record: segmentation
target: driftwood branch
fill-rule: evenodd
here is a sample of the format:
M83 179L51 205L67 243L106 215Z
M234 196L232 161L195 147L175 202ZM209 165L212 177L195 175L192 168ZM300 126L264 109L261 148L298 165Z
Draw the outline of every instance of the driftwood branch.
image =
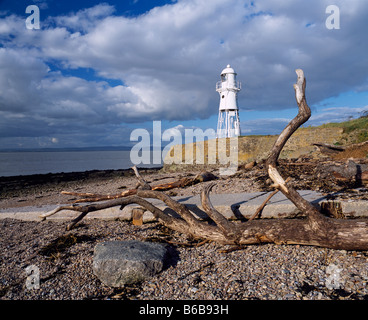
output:
M336 153L344 151L346 148L341 146L337 146L329 144L321 143L313 143L312 145L316 146L317 147L323 152L332 153Z
M232 239L236 244L240 236L240 231L237 226L229 221L220 213L215 209L210 201L209 197L209 193L212 188L215 184L211 184L204 188L201 194L201 198L202 206L205 211L208 215L218 226L218 227L227 239Z
M279 192L279 190L277 189L271 193L265 200L261 205L249 219L248 221L252 221L253 220L259 215L270 200L275 194Z
M74 203L92 202L109 200L114 199L120 198L136 194L136 189L129 189L131 190L126 190L120 193L112 195L104 195L88 193L80 193L74 192L62 191L61 194L82 197L82 199L75 200Z
M95 202L108 200L121 198L136 194L138 188L145 190L154 190L163 191L172 189L177 188L182 188L202 182L209 181L217 179L217 177L211 173L205 171L198 174L193 178L185 177L175 181L167 183L160 184L152 186L146 181L143 179L135 165L132 168L138 180L138 187L131 189L126 190L120 193L109 195L103 194L85 193L81 193L70 191L61 191L61 194L74 196L81 197L81 199L78 199L72 202L74 203L78 203ZM55 213L49 212L49 213L41 215L42 218L46 217ZM57 210L56 212L61 210Z
M274 183L275 190L248 221L241 223L228 221L223 215L214 208L210 201L209 193L214 184L207 185L202 192L201 196L202 206L214 224L197 219L185 205L175 201L165 194L157 190L163 190L163 186L158 186L156 191L141 177L137 169L133 167L141 188L127 191L117 195L114 199L107 199L90 194L79 194L89 200L99 198L108 201L81 206L76 205L60 207L49 213L44 214L43 218L62 210L72 210L80 212L80 215L69 224L68 228L72 227L86 215L90 212L114 206L119 206L123 207L129 204L137 204L146 210L152 212L159 222L174 230L191 235L194 237L214 241L225 244L246 245L264 243L311 245L339 249L354 250L368 250L368 220L361 220L337 219L324 216L312 204L307 201L288 183L289 179L284 179L278 171L277 162L281 151L292 134L304 123L309 119L311 112L305 97L306 80L303 71L298 68L297 72L297 81L294 86L297 105L299 110L298 114L285 128L281 133L275 143L266 162L268 174ZM273 219L267 220L255 219L273 195L280 190L307 218L302 219ZM145 199L148 198L159 199L178 214L180 218L174 217L164 212Z
M139 173L139 172L136 166L133 166L132 168L138 180L140 185L143 190L150 190L152 189L150 185L143 179Z

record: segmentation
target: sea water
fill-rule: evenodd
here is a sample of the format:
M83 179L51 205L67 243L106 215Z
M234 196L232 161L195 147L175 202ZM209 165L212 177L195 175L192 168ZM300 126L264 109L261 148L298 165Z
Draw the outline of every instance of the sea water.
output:
M134 165L130 160L130 151L115 151L40 151L34 152L30 151L24 152L20 151L14 152L0 152L0 176L12 176L38 174L70 172L79 172L91 170L107 170L128 169ZM157 164L153 165L136 165L139 167L157 167L162 166Z

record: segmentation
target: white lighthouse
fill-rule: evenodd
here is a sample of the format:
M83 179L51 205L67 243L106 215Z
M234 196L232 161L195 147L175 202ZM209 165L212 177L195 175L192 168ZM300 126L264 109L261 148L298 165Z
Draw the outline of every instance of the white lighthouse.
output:
M219 92L220 98L219 113L217 131L217 138L235 137L240 135L240 125L238 108L237 103L237 94L241 89L241 83L236 80L236 74L233 68L229 65L221 72L221 81L216 83L216 91Z

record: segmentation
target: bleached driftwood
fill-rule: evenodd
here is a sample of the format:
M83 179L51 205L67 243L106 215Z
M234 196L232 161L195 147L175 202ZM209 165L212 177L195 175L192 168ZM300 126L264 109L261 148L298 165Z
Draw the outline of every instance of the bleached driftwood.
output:
M141 188L127 192L127 196L121 196L105 202L94 203L80 206L76 205L57 208L52 213L66 209L81 212L81 214L69 224L68 228L72 227L86 215L90 212L116 206L124 206L134 203L153 213L159 222L172 229L198 238L210 240L225 244L245 245L262 243L293 244L311 245L338 249L355 250L368 250L368 220L355 220L329 218L320 213L313 205L304 199L278 171L277 161L281 151L292 134L304 123L309 119L311 112L307 104L305 95L306 81L302 69L297 69L297 81L294 86L296 99L299 111L297 116L286 126L279 136L272 149L266 163L266 168L275 188L284 194L307 217L303 219L273 219L269 220L255 219L258 212L253 213L254 218L241 223L229 221L212 206L209 196L211 185L206 187L201 194L202 204L205 211L215 224L210 224L206 221L200 221L191 213L185 205L175 201L162 192L152 189L142 177L136 172ZM161 200L178 214L181 218L171 217L145 199L152 198Z

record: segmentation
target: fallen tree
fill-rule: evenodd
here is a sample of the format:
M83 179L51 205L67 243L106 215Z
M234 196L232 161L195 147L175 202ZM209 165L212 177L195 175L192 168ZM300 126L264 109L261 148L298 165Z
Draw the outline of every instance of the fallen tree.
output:
M296 100L299 110L298 114L285 128L279 136L272 149L266 163L267 173L274 183L275 192L280 191L307 217L303 219L275 219L269 220L255 219L261 209L259 209L253 214L251 219L244 222L232 222L228 220L214 208L210 201L209 194L213 184L207 185L201 193L201 199L203 208L213 223L197 219L186 206L174 200L162 192L155 190L141 177L135 167L135 172L141 188L128 190L108 201L82 205L63 206L41 216L44 218L61 210L72 210L80 212L79 216L70 222L67 228L71 228L90 212L116 206L123 207L130 204L136 204L151 212L159 222L172 229L192 236L196 238L205 239L225 244L244 245L264 243L311 245L339 249L354 250L368 250L368 220L362 220L337 219L324 216L310 203L300 196L293 186L291 179L284 180L277 168L277 161L281 151L292 134L304 123L309 119L311 112L307 104L305 95L306 81L302 69L297 69L297 81L294 85ZM147 198L159 199L180 216L180 219L165 213L147 200ZM99 197L89 196L85 201L97 201L109 199L100 194Z

